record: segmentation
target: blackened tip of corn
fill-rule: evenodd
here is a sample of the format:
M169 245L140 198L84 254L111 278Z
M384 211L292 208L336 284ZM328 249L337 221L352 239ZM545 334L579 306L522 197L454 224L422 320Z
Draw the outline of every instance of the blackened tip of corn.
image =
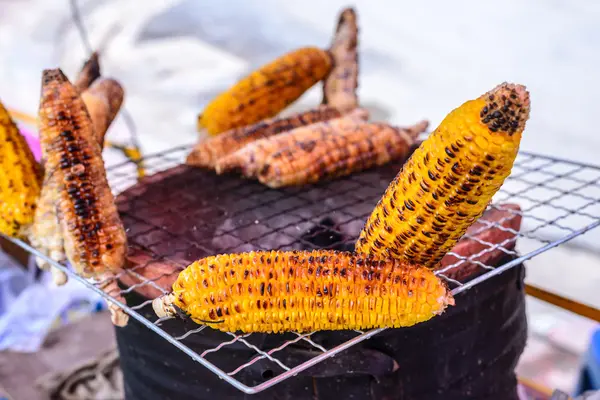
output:
M530 112L530 101L529 94L524 85L506 83L502 83L490 91L480 97L485 101L485 105L481 109L480 116L481 122L485 124L493 132L505 132L511 135L517 132L523 131Z
M44 69L42 73L42 87L54 81L60 83L64 83L69 80L59 67L54 69Z
M98 52L93 52L89 59L84 63L74 83L75 88L80 92L81 92L88 88L96 79L100 77L101 73L99 61L99 56Z

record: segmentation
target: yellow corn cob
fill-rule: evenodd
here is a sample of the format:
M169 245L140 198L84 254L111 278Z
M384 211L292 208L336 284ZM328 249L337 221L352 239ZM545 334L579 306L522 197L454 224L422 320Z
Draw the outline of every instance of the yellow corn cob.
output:
M102 148L104 144L104 137L109 127L116 116L121 106L124 95L124 91L121 85L116 80L108 78L102 78L97 80L87 89L80 95L84 102L93 124L95 134Z
M377 261L350 253L327 250L313 251L269 251L207 257L192 264L179 274L171 294L154 300L153 307L158 316L177 315L180 311L190 316L192 320L226 332L271 332L358 329L410 326L427 320L443 312L448 304L455 304L445 284L429 270L393 260Z
M84 63L82 67L75 80L74 85L77 90L81 93L91 86L94 81L101 76L101 73L99 61L99 55L97 52L93 52L89 59Z
M218 174L231 171L240 170L247 177L254 177L263 168L268 156L278 151L289 147L300 141L322 141L335 132L354 129L358 122L368 119L368 112L363 109L356 109L342 117L305 126L293 129L268 138L258 140L251 143L233 153L218 160L215 167Z
M327 136L324 140L301 140L288 147L271 154L267 158L258 174L258 178L261 183L273 188L314 183L322 180L344 176L392 161L406 157L417 136L427 128L429 122L423 121L418 124L406 129L398 128L382 123L368 123L360 122Z
M336 107L341 110L347 111L357 107L359 103L357 94L358 80L358 53L357 49L358 41L358 34L357 19L355 11L351 8L347 8L340 14L333 41L330 47L330 52L333 59L333 67L331 72L323 82L323 103Z
M331 58L326 51L313 47L304 47L286 54L263 66L242 79L231 88L218 96L210 102L198 117L198 130L205 130L212 136L228 130L248 125L276 115L329 73L331 66Z
M27 230L33 221L36 206L41 190L41 171L25 139L19 132L17 127L4 107L0 102L0 233L15 237L21 237L27 234Z
M97 276L107 272L115 272L123 267L126 249L126 235L114 202L113 196L108 185L100 148L84 104L78 93L61 71L57 70L44 70L39 115L41 145L45 160L46 170L52 172L52 179L56 179L58 194L56 207L67 257L70 263L79 274L86 277Z
M387 189L366 224L356 244L356 252L380 257L389 257L417 263L429 267L434 267L461 237L467 229L483 212L510 172L519 148L521 137L530 109L529 95L524 86L504 83L477 99L469 101L451 112L414 153Z
M263 120L257 123L244 127L232 129L216 136L204 140L197 144L187 158L186 163L193 166L213 168L218 159L228 155L242 148L247 144L259 139L267 138L292 129L335 118L340 117L341 113L335 108L327 106L320 106L318 108L294 114L290 116Z

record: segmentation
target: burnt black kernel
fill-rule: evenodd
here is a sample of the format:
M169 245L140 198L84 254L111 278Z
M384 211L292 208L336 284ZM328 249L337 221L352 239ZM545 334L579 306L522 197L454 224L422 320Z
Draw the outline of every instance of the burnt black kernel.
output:
M80 240L78 241L83 241L85 240L85 236L84 234L80 234L78 238Z
M490 94L488 98L489 98L489 100L493 101L495 98L493 94Z
M100 253L99 250L93 250L92 252L92 256L97 257L101 254Z
M64 130L66 131L62 131L60 134L61 137L65 137L72 136L72 132L69 130Z
M272 285L270 282L267 286L267 291L268 295L271 295L272 293Z
M437 177L430 171L428 171L428 175L431 180L436 181L437 179Z
M455 158L455 154L447 147L446 146L445 150L446 154L450 157L453 158Z
M99 261L95 260L91 262L91 265L94 266L98 266L100 264Z
M260 294L263 295L264 295L265 289L265 285L263 281L260 286Z
M63 169L67 169L71 167L71 164L68 162L63 162L60 164L60 168Z
M482 110L483 114L487 114L488 112L489 111L487 106L484 106Z
M223 315L222 311L220 307L217 307L216 312L216 313L218 317L222 317Z
M488 116L486 116L483 120L483 122L487 124L488 122L489 124L490 118L489 114Z
M505 101L507 99L506 96L507 95L502 94L504 95L501 95L502 100Z
M498 131L498 128L492 127L488 128L491 130L489 131L496 132Z
M105 246L107 250L109 250L113 249L113 245L112 244L108 244Z
M502 114L498 111L495 111L491 114L493 118L497 118L501 117Z
M57 120L63 120L67 119L67 118L64 112L63 111L59 111L57 114Z
M100 230L102 228L102 224L101 222L97 222L95 225L95 229L98 230Z
M75 152L79 150L79 147L75 145L71 145L67 146L67 151L71 152Z

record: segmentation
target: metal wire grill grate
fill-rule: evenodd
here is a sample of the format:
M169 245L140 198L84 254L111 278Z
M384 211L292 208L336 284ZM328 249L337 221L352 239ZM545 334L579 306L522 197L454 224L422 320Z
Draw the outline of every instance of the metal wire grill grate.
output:
M219 176L199 170L180 166L190 147L181 147L143 159L149 177L147 183L138 187L136 165L130 161L108 168L109 179L116 195L123 192L116 200L128 232L131 259L135 265L118 276L130 285L121 294L136 291L151 297L166 293L178 270L197 258L218 253L255 250L328 248L351 250L363 224L400 165L394 165L311 187L273 190L256 183L229 176ZM457 260L437 272L447 279L455 295L473 286L600 225L600 168L539 155L521 152L511 175L495 198L493 204L516 203L521 209L508 209L522 218L521 230L517 231L497 221L480 220L479 228L466 236L482 245L483 250L467 258L458 254L452 254ZM129 307L120 303L132 316L238 389L248 393L260 392L378 333L383 330L345 332L337 342L325 338L321 333L270 335L267 343L264 335L223 333L200 326L190 326L166 318L150 321L142 311L152 303L149 299ZM500 243L488 243L476 234L493 227L514 234L532 250L519 255L513 247L514 236ZM241 346L253 351L255 356L231 369L224 369L222 351ZM269 373L259 385L251 386L244 382L241 372L258 363L269 365ZM467 282L449 278L455 269L468 262L480 266L485 272ZM282 357L284 349L301 344L315 351L314 356L299 360ZM498 250L510 256L510 261L495 268L480 261L483 254ZM209 335L219 343L196 352L186 343L196 335ZM161 184L151 185L152 175L160 171ZM91 283L81 280L98 292L102 282ZM153 265L168 266L172 269L147 269ZM15 241L35 254L40 255L25 243Z

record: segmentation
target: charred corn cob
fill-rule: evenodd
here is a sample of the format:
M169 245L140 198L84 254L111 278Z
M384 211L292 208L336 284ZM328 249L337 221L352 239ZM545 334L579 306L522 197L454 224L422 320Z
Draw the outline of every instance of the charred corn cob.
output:
M397 258L433 268L460 238L471 224L481 215L510 172L519 148L522 133L529 115L530 106L529 95L524 86L504 83L477 99L469 101L451 112L414 153L387 189L368 220L356 244L356 252L381 257Z
M17 127L4 107L0 102L0 229L0 233L15 237L21 237L27 234L27 229L33 221L36 206L41 190L41 171L25 139L19 132Z
M278 151L289 147L300 141L322 141L335 132L354 129L360 121L365 121L368 117L368 112L363 109L356 109L342 117L297 128L291 130L272 137L258 140L249 144L237 151L216 161L216 170L219 174L230 171L241 170L244 175L248 177L255 177L259 171L263 168L268 156Z
M42 91L39 113L41 143L46 169L56 181L58 193L56 207L67 257L70 263L78 273L85 277L97 276L104 273L116 271L123 267L126 248L126 236L108 185L100 148L84 104L76 90L60 70L45 70L43 74Z
M108 78L103 78L97 80L87 89L80 95L86 107L92 122L95 134L102 148L104 144L104 137L110 125L116 116L121 106L124 95L124 91L121 85L116 80Z
M198 118L198 130L206 130L211 136L228 130L252 124L266 118L273 117L298 98L306 91L327 75L331 68L331 60L329 55L326 51L313 47L304 47L286 54L263 66L242 79L231 88L218 96L209 103Z
M89 59L84 63L74 82L74 86L80 93L89 88L94 81L101 76L101 73L99 61L99 55L97 52L93 52Z
M417 136L426 129L428 125L427 121L423 121L418 124L407 129L398 128L382 123L359 123L329 135L323 140L302 140L295 143L291 146L278 151L268 156L262 168L258 173L258 178L261 183L273 188L314 183L322 180L348 175L352 173L406 157Z
M327 106L322 106L314 109L298 113L287 117L268 119L245 127L232 129L217 136L211 137L197 144L187 158L186 163L195 166L213 168L218 159L228 155L242 148L247 144L259 139L267 138L292 129L335 118L340 117L341 113L337 109Z
M48 172L45 177L39 202L36 211L33 225L29 237L30 243L39 251L58 263L64 263L66 259L62 234L56 211L56 203L59 195L56 180ZM89 113L97 140L102 145L106 130L114 118L120 107L123 96L123 91L118 82L111 79L100 79L82 93L81 96ZM65 273L54 267L41 257L36 257L36 263L42 269L51 271L55 285L63 285L68 281Z
M207 257L192 264L180 273L173 287L172 293L153 301L153 307L158 316L186 314L193 320L227 332L270 332L357 329L410 326L427 320L443 312L448 304L455 304L445 284L428 269L418 268L396 260L378 261L348 253L325 250L311 251L265 251Z
M358 34L357 19L355 11L351 8L346 8L340 15L333 40L330 49L333 61L333 67L331 72L323 82L323 103L339 108L341 110L350 110L357 107L359 103L357 94L358 82L358 53L357 49L358 41Z

